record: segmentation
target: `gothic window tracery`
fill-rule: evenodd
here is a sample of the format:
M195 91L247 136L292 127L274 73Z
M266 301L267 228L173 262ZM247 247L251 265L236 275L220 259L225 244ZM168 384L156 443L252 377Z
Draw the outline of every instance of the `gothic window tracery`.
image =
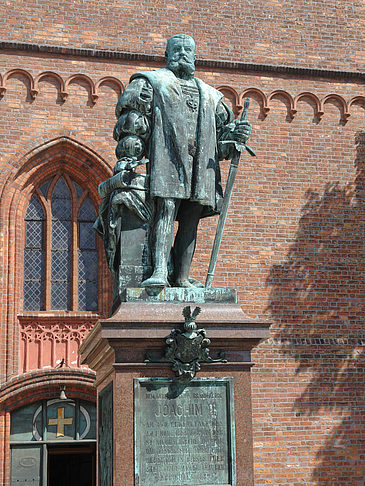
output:
M72 310L93 311L97 310L97 251L96 238L92 226L96 217L95 209L87 191L70 178L67 174L59 174L36 189L31 199L25 216L26 236L24 256L24 310Z
M26 240L24 258L24 305L25 309L41 310L44 306L44 225L45 217L43 208L37 196L33 194L27 210L25 219L26 229Z

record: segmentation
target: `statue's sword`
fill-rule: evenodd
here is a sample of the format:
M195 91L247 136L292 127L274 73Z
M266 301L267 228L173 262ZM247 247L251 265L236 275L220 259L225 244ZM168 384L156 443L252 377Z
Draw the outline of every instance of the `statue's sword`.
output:
M234 144L234 151L230 166L229 174L227 180L222 206L219 218L214 242L209 266L205 286L206 288L210 288L212 285L213 278L218 257L220 247L223 235L223 232L226 220L236 174L240 159L241 152L247 150L251 156L256 156L255 152L250 147L245 144L234 141L223 141L219 144ZM249 98L246 98L240 121L246 120L248 109L250 102Z

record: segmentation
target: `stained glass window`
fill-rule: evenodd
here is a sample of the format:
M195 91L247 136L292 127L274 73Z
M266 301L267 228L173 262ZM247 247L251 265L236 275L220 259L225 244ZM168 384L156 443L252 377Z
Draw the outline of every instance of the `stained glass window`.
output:
M25 219L26 229L26 239L24 255L24 310L43 310L44 306L44 219L44 211L38 198L35 194L31 199L27 211Z
M79 310L97 310L97 259L96 236L95 232L92 227L96 217L94 208L90 199L86 198L80 210L78 219L79 227L79 240L78 263L78 286Z
M47 196L47 193L52 179L50 179L40 187L40 190L45 197Z
M26 240L24 260L24 310L97 310L97 273L98 257L95 232L92 228L96 215L92 202L83 188L67 176L57 176L56 180L50 179L41 186L37 194L33 195L29 204L25 219L26 225ZM50 214L50 221L46 224L45 214ZM45 282L46 274L50 276L50 282ZM44 212L40 199L48 210ZM50 248L47 258L45 248Z
M71 204L71 196L70 191L63 178L60 178L55 187L52 196L51 206L52 212L52 236L51 271L51 308L57 310L66 310L71 308L71 243L72 239L71 228L72 223Z

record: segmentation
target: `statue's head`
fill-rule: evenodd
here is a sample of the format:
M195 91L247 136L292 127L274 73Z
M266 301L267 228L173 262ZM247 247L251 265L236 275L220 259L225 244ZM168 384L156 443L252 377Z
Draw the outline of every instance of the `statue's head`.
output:
M193 76L195 69L195 43L193 38L185 34L177 34L168 40L166 48L165 55L167 62L167 68L171 70L177 77L188 78Z

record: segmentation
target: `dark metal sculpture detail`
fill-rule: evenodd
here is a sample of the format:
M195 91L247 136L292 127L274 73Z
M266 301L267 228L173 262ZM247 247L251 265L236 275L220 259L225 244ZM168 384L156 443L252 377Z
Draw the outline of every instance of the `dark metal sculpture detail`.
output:
M209 363L220 362L224 363L228 361L224 357L224 353L220 353L219 359L213 359L210 355L209 346L211 341L207 338L205 329L198 329L195 319L201 313L201 307L196 307L192 313L190 306L185 306L182 313L185 318L184 329L174 329L166 339L167 349L163 358L158 360L153 360L148 353L145 362L172 362L172 369L176 374L176 380L182 383L188 383L194 378L197 372L201 369L200 364L202 362Z
M246 117L247 109L241 120L234 120L234 114L224 102L222 93L195 77L195 42L190 36L179 34L169 39L166 48L166 68L133 74L116 107L117 123L114 130L114 137L118 144L116 151L117 160L112 177L100 185L99 192L103 199L95 227L103 239L109 268L114 273L114 301L127 287L142 287L162 289L168 286L190 288L205 286L189 276L197 235L197 230L200 219L219 214L223 197L219 161L232 159L239 152L246 150L253 153L246 144L251 132L251 126ZM135 170L143 163L146 173L139 173ZM175 236L175 221L179 223Z
M241 153L247 150L251 156L256 156L256 153L245 143L234 141L225 140L225 141L218 142L222 145L233 145L234 147L228 178L227 179L225 191L219 218L214 242L209 266L206 280L205 287L210 288L212 284L221 243L231 197L234 183ZM241 122L247 121L247 114L250 102L249 98L246 98L243 111L241 117Z

